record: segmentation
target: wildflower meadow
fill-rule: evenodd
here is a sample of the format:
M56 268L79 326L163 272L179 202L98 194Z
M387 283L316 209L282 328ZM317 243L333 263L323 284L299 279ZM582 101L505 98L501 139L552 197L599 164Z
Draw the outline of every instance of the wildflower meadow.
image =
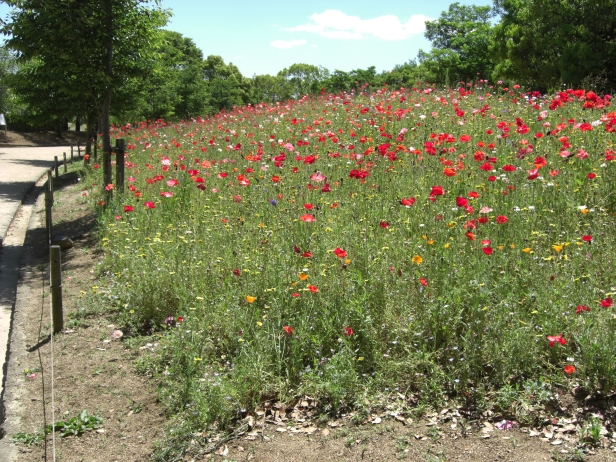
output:
M452 398L475 408L497 407L502 413L514 413L517 399L545 400L576 384L593 393L616 387L615 225L616 221L616 112L610 112L610 97L579 90L565 90L548 96L481 82L451 90L425 86L303 98L296 101L240 107L213 117L172 124L162 120L115 128L113 136L126 139L126 192L115 191L111 202L101 193L102 169L92 161L88 180L93 201L100 202L100 239L105 256L97 296L117 308L126 337L148 335L157 343L139 361L139 367L159 378L161 399L178 427L203 433L233 429L234 423L268 399L289 403L305 395L317 399L323 413L335 414L390 402L431 406Z

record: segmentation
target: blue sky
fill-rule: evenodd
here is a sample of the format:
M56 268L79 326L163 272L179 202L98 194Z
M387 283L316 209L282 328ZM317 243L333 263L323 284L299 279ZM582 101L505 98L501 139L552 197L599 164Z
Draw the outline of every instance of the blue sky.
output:
M227 62L233 62L245 76L251 77L255 74L274 74L294 63L321 65L332 71L337 69L345 71L374 65L379 72L415 58L419 49L430 50L430 44L423 36L424 21L437 18L453 2L448 0L415 1L411 0L315 0L311 1L273 0L162 0L162 6L174 13L167 28L193 39L204 55L219 55ZM462 4L491 5L491 0L458 1ZM0 17L5 18L9 9L3 2L0 6Z

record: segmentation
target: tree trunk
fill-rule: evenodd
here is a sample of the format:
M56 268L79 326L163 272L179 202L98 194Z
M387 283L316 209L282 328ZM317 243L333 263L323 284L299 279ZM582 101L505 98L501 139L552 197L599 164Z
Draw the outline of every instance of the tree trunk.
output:
M86 132L86 154L91 156L92 150L92 140L94 137L94 122L95 118L93 113L89 112L86 121L87 125Z
M112 74L113 44L113 19L112 0L104 0L105 22L105 27L108 34L106 61L106 75L109 79L105 91L104 99L100 114L101 124L100 128L102 135L103 163L104 173L104 188L112 183L111 156L110 123L110 111L112 92L111 80ZM111 190L108 190L108 200L111 196Z
M81 125L81 121L79 116L77 116L76 119L75 126L75 130L76 132L80 132Z

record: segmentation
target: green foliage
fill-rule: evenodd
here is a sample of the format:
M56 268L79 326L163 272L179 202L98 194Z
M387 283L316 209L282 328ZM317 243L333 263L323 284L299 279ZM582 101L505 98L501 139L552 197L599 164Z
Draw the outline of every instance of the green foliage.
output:
M43 441L44 437L43 432L37 432L29 433L25 432L21 432L12 436L11 439L14 443L22 444L28 446L28 447L38 445Z
M101 417L89 414L87 410L83 410L79 415L66 421L56 422L53 428L55 431L59 432L62 437L75 436L79 436L88 431L95 430L101 427L103 423L103 419ZM48 434L52 432L52 426L50 423L44 431Z
M490 6L461 5L457 2L450 5L448 11L441 13L441 17L434 21L426 21L426 28L425 37L432 42L433 49L428 53L420 51L418 59L422 67L425 68L432 80L442 82L474 81L491 77L494 65L488 51L492 41L492 27L489 20L494 16Z
M322 80L326 79L329 73L325 68L307 64L299 63L282 70L277 75L286 80L289 86L290 95L298 99L305 95L312 94L316 94L320 89L319 85Z
M104 140L108 140L107 128L112 99L114 114L121 114L134 105L139 98L138 79L151 69L153 53L160 35L159 30L166 22L167 14L158 8L150 8L148 0L85 0L78 2L67 0L14 0L7 3L14 8L2 30L8 37L7 46L17 52L18 59L22 62L12 82L14 91L27 106L33 118L39 123L55 122L59 126L68 118L77 115L84 117L97 112L101 120Z
M610 91L616 84L616 36L614 32L616 12L616 3L611 0L603 0L588 2L573 0L564 0L556 2L548 0L499 0L495 3L502 15L501 21L495 28L495 37L493 49L498 62L496 75L516 79L543 89L555 88L561 84L576 88L586 77L605 75L605 80L596 91Z

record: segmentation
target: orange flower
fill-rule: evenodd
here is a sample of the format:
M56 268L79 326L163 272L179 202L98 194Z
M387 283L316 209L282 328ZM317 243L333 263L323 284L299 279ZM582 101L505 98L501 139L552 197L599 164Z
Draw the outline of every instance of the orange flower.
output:
M251 304L255 301L256 301L257 297L247 295L246 297L246 301Z
M303 281L307 280L309 276L306 274L302 272L300 274L299 272L299 276L298 274L300 280Z
M563 369L565 373L569 375L573 374L576 370L576 368L572 365L565 365Z
M294 331L294 328L290 326L284 326L283 329L286 335L292 335Z

